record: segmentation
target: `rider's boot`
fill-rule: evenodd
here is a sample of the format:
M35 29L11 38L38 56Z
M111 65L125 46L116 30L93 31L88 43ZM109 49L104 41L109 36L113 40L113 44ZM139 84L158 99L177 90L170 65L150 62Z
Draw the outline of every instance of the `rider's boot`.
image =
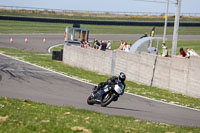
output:
M96 101L100 103L102 99L102 96L104 92L103 90L104 89L100 90L95 94L96 100Z
M116 98L112 101L117 101L118 99L118 97L114 97Z
M97 93L98 89L98 86L94 86L93 91L94 94Z

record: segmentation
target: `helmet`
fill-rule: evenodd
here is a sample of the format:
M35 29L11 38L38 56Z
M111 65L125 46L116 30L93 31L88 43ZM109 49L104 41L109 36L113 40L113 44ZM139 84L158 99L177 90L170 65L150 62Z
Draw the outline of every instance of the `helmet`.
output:
M126 78L126 77L125 73L121 72L120 73L118 77L121 82L124 82Z

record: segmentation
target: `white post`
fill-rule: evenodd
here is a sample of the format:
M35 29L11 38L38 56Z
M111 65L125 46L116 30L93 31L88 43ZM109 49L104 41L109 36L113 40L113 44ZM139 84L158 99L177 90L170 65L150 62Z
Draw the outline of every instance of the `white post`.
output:
M177 0L176 7L176 12L174 26L173 38L172 47L172 55L176 55L177 43L178 37L179 23L180 16L181 4L181 0Z
M167 0L166 6L165 19L164 31L163 36L163 43L165 43L166 36L167 24L168 14L169 4L169 0Z

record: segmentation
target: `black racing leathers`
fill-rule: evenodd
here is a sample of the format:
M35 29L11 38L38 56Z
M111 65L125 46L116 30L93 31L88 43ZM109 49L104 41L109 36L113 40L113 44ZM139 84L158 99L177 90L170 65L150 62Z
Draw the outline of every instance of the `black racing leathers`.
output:
M99 83L96 89L96 92L100 90L98 89L100 89L106 86L107 85L115 85L119 79L118 78L117 76L113 76L110 78L105 82L103 82ZM125 84L123 81L122 83L124 86L124 91L125 89ZM123 93L124 93L124 92L123 91Z

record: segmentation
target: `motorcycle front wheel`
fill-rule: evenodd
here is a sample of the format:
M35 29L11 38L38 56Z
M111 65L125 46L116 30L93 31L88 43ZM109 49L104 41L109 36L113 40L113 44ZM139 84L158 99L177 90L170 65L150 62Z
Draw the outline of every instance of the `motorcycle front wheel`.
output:
M90 95L87 100L87 102L90 106L91 105L95 104L95 101L93 96L91 95Z
M112 102L115 97L115 95L111 92L109 93L104 96L103 97L103 98L101 102L101 106L104 107L105 107Z

